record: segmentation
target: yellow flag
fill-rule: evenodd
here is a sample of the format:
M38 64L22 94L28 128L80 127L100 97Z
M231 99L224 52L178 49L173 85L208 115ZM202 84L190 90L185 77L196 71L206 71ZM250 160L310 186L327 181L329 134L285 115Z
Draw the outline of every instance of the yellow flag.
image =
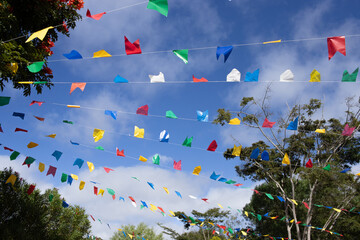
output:
M12 174L13 175L9 175L11 176L7 179L6 184L9 183L11 183L14 187L15 182L17 178L16 176Z
M221 209L222 208L224 207L222 205L218 203L218 205Z
M56 134L49 134L51 135L47 135L46 137L55 138L56 136Z
M152 204L150 204L150 210L154 211L157 210L157 207Z
M246 211L244 211L245 214L248 218L248 212Z
M358 176L360 176L360 173L357 173L359 174L355 174Z
M195 175L199 175L199 174L201 171L201 166L198 166L194 168L193 173Z
M78 176L74 174L71 174L71 176L74 180L78 180Z
M141 129L136 126L135 125L134 133L134 137L140 138L144 138L144 129Z
M94 169L94 166L92 162L88 162L87 160L87 164L89 168L89 170L91 173Z
M84 188L85 184L85 182L83 181L81 181L79 187L80 191L81 190Z
M47 33L49 29L53 29L55 27L50 26L50 27L45 28L39 31L35 32L32 34L31 35L26 41L25 43L26 43L33 40L33 39L38 38L41 40L43 40Z
M234 118L230 120L229 123L231 125L240 125L241 121L237 118Z
M169 192L167 188L165 187L162 188L167 192L165 193L169 194Z
M247 233L245 231L241 231L241 233L245 236L247 236Z
M278 217L269 217L272 219L276 219Z
M204 225L204 222L203 222L199 225L202 226Z
M316 129L315 132L318 133L325 133L325 129Z
M111 55L104 50L101 50L97 52L94 52L93 57L94 58L110 57L112 57L112 55Z
M99 196L101 194L103 197L104 191L103 189L100 189L98 193Z
M210 225L214 226L214 223L210 222L207 223L212 224Z
M297 200L292 199L289 199L296 205L297 205L299 204L295 201Z
M293 223L295 219L293 219L289 222L292 223Z
M242 147L242 146L241 144L238 148L235 144L233 150L232 155L235 156L240 156Z
M175 213L173 211L169 210L170 214L173 216L175 216Z
M33 142L31 142L26 146L29 148L33 148L38 146L38 144Z
M16 74L16 73L18 69L18 63L10 63L9 69L14 73L12 74Z
M288 155L286 152L282 161L282 164L286 164L289 165L290 164L290 160Z
M32 84L35 82L31 81L20 81L22 82L18 82L18 84Z
M321 81L321 77L320 73L316 70L314 69L311 74L311 76L310 74L311 78L309 82L319 82Z
M38 168L40 172L43 172L45 169L45 164L40 162L39 164L39 168Z
M93 134L94 141L97 142L101 139L102 139L105 131L100 129L94 129Z
M332 209L338 212L341 212L341 210L336 208L334 208Z
M281 43L282 40L281 39L279 40L271 41L263 42L263 44L277 43Z
M134 237L130 234L128 234L131 239Z
M194 223L190 223L191 226L197 225Z
M80 106L78 105L67 105L68 108L80 108Z
M146 160L148 159L142 156L140 156L139 159L140 161L144 162L148 161Z

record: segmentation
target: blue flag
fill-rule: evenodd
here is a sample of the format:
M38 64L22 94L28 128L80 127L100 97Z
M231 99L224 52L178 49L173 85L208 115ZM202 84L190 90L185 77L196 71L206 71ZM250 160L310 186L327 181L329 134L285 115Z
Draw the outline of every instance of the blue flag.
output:
M181 194L177 191L175 191L176 194L181 198L182 198Z
M15 112L14 111L12 116L17 117L19 117L24 120L25 114L23 113Z
M147 204L145 203L147 202L141 201L142 205L147 208L148 208Z
M220 174L218 175L217 176L215 172L213 172L210 177L210 179L212 179L216 181L220 176Z
M269 161L270 160L269 155L270 154L266 151L264 151L263 153L262 151L261 158L261 159L265 161Z
M117 118L117 112L116 111L106 110L105 110L104 114L107 115L111 116L112 118L116 120Z
M79 143L73 142L70 140L70 143L73 145L79 145Z
M218 60L221 54L222 55L223 53L224 57L224 63L225 63L231 53L233 49L233 46L227 46L223 47L217 47L216 55L217 59Z
M64 54L62 55L65 57L71 60L72 59L82 59L82 55L77 51L76 50L72 50L70 53Z
M295 117L297 118L293 121L291 121L287 128L287 130L297 130L298 124L298 117Z
M222 177L223 178L221 178L217 181L222 182L227 182L227 179Z
M197 120L203 122L208 122L208 110L207 110L203 112L199 111L197 111Z
M55 157L57 161L59 160L62 155L62 152L55 150L53 154L51 155Z
M128 83L128 80L118 75L117 75L114 80L115 83Z
M285 202L283 198L279 196L276 197L282 202Z
M254 73L248 72L246 73L245 82L258 82L259 73L259 69L258 69L253 72Z
M259 155L260 151L259 148L257 148L253 150L251 154L250 159L257 159Z
M170 137L169 133L165 130L163 130L160 134L159 140L161 141L159 142L169 142L169 137Z
M69 176L68 174L68 181L67 182L70 186L72 183L73 179L70 174Z
M62 201L62 207L66 208L69 207L69 203L68 205L65 201Z
M347 168L342 171L339 173L346 173L351 170L351 168Z
M147 182L150 187L155 190L154 188L154 184L153 183Z
M85 161L79 158L77 158L74 163L73 166L77 165L79 168L79 170L82 166L84 162Z
M125 199L124 198L120 196L119 199L119 200L123 200L125 203Z

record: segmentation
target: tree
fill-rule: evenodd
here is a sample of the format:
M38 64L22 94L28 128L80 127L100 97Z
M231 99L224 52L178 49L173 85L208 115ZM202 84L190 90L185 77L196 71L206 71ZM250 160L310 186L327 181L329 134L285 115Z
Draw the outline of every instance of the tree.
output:
M140 223L140 224L136 226L132 225L125 225L121 226L121 230L120 230L114 234L111 238L111 240L116 240L129 239L129 234L133 237L150 240L163 240L163 236L162 233L158 234L157 235L154 229L149 227L144 223Z
M352 98L346 99L347 108L345 112L345 123L336 118L326 119L313 119L315 114L321 110L322 104L320 100L311 99L308 104L297 104L277 120L277 132L272 128L267 129L263 128L261 119L269 118L273 121L275 117L270 112L268 103L270 90L268 86L262 99L256 100L252 97L244 97L240 104L240 110L235 115L241 119L244 125L260 132L264 138L264 141L258 141L247 147L243 147L239 159L242 163L234 169L240 177L254 181L266 182L256 188L250 203L243 210L253 212L248 218L256 227L257 233L268 234L272 236L285 236L298 239L327 239L338 235L331 235L325 231L320 231L310 226L316 226L334 232L343 233L346 239L354 239L360 235L359 225L360 221L359 215L353 213L354 207L359 206L360 200L357 194L360 190L359 177L353 175L339 172L360 162L359 148L360 138L353 135L345 136L341 134L346 124L358 130L360 113L359 104L355 104ZM224 109L219 109L217 118L213 123L223 125L229 122L234 113ZM263 161L258 157L250 158L252 151L257 148L262 152L267 151L271 158L267 161ZM287 130L290 121L294 121L298 116L299 124L296 131ZM227 149L223 156L227 159L233 159L238 157L232 155L233 149ZM263 193L268 193L282 197L284 201L271 200ZM285 216L281 221L263 217L267 212L269 216ZM284 155L288 154L291 164L281 165ZM308 159L312 159L313 167L309 168L305 167ZM316 133L315 129L325 129L326 133ZM341 209L353 209L347 212ZM256 218L258 213L262 220ZM296 204L292 199L297 200Z
M0 34L1 38L0 43L0 87L3 92L5 87L5 83L11 81L14 88L23 90L24 97L31 94L31 84L19 84L18 82L24 81L41 82L46 82L45 86L49 88L52 86L51 79L53 78L52 71L45 62L44 68L39 73L32 73L27 69L27 65L34 62L41 61L46 61L48 57L54 53L50 50L58 39L58 33L69 36L69 29L75 28L77 20L81 19L81 15L76 12L84 6L83 0L36 0L32 1L24 0L0 0ZM25 44L26 37L22 37L43 29L52 25L55 28L49 30L43 41L36 39ZM42 92L43 84L34 84L33 86L38 94Z
M42 195L39 190L35 189L29 196L28 194L29 184L10 168L0 171L0 207L1 211L0 218L0 239L48 239L52 240L59 239L86 239L90 231L90 223L84 209L78 206L70 206L65 209L62 205L64 200L58 193L56 189L48 190ZM17 177L13 187L10 183L6 184L5 183L12 173Z

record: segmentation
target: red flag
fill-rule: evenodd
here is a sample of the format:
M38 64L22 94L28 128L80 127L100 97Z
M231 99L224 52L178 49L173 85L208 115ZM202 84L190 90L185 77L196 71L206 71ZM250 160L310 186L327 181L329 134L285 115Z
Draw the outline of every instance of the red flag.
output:
M40 121L44 121L46 119L44 118L40 118L42 117L33 116Z
M130 195L129 198L129 199L135 203L137 202L133 199L135 198L132 198Z
M266 117L262 126L264 128L272 128L273 126L276 122L270 122Z
M329 60L334 56L336 52L339 52L345 56L347 56L346 55L345 36L342 36L338 37L333 37L327 38L328 50Z
M296 224L300 224L301 222L302 221L298 221L297 223L296 221Z
M95 185L94 187L94 194L97 195L98 193L98 189Z
M55 176L57 168L50 165L47 173L46 176L51 174L52 176L53 174L53 178Z
M78 88L82 91L84 91L84 89L86 85L86 83L72 83L70 90L70 94L76 89Z
M213 140L207 149L209 151L215 151L217 147L217 144L215 140Z
M0 123L0 132L3 132L3 130Z
M144 106L139 107L136 112L136 114L144 115L148 115L148 109L149 109L148 105L144 105Z
M202 200L207 203L209 203L207 201L209 200L207 198L203 198L200 200Z
M95 221L94 217L91 215L90 215L93 220L94 221Z
M260 194L258 190L252 189L250 190L253 190L256 194Z
M34 105L36 103L40 106L45 102L39 101L32 101L30 104L30 106Z
M110 171L114 171L115 170L105 167L104 168L104 169L108 174Z
M99 14L91 15L91 12L90 14L89 8L86 13L86 16L93 19L97 20L101 19L101 18L105 13L106 15L106 12L100 13Z
M132 43L128 40L126 36L124 36L125 42L125 50L127 55L137 54L141 54L142 53L141 50L139 42L139 39L138 39L133 43Z
M312 168L313 167L313 163L312 162L310 158L306 164L306 168Z
M237 183L239 184L235 184L233 185L238 187L244 185L242 184L241 184Z
M208 80L203 77L200 79L195 78L193 74L193 82L208 82Z
M305 202L303 202L304 206L308 209L309 209L309 207L307 203Z
M11 152L14 151L14 150L5 146L4 145L4 150L7 150Z
M32 194L33 190L34 192L35 186L36 185L30 185L29 190L28 188L27 193L28 195Z
M19 128L17 128L16 127L15 132L21 131L24 132L29 132L27 130Z
M112 196L113 200L115 200L116 196L115 198L115 194L113 195Z
M213 230L212 232L213 236L215 234L215 230Z
M163 209L161 207L157 207L158 209L164 213L165 213Z
M26 165L26 162L27 156L23 163L22 165ZM30 165L32 164L27 164L28 168L30 168Z
M218 227L224 230L226 229L226 226L221 225L217 225L220 226Z
M120 149L116 148L116 152L117 156L120 156L125 157L124 153L124 149L120 151L118 150Z
M173 167L174 169L182 171L181 170L181 161L180 159L177 163L174 159Z

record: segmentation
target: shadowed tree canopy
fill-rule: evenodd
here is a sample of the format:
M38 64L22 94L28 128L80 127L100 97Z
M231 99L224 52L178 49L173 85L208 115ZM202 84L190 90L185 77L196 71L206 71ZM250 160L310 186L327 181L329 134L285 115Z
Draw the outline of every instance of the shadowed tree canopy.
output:
M130 239L129 233L130 234L132 238L136 239L157 240L163 240L163 238L162 233L158 234L156 233L154 229L148 226L144 223L140 223L140 224L136 226L132 225L123 225L111 238L111 240L121 240Z
M359 102L355 102L353 98L347 98L344 114L336 113L336 118L324 119L322 115L323 105L319 99L310 99L307 104L296 104L286 112L276 115L270 112L269 99L270 88L268 86L262 99L256 99L252 97L244 97L240 104L240 110L236 113L223 109L218 110L219 116L213 123L224 125L228 123L232 117L239 117L245 126L253 130L254 134L259 133L260 140L242 148L240 157L232 156L233 149L228 149L224 154L225 159L238 159L239 165L234 168L240 177L260 183L253 195L250 203L245 206L244 211L253 212L246 218L254 224L257 233L299 239L340 239L339 235L334 233L344 234L343 239L356 239L360 234L360 220L359 213L360 199L358 195L360 189L359 176L349 173L340 173L347 168L348 172L352 167L360 162L360 138L355 133L345 137L342 133L346 124L358 131L360 112ZM265 117L272 122L276 122L273 128L262 128ZM286 130L290 123L298 117L298 123L297 130ZM269 152L270 160L261 160L261 154L265 151ZM259 148L259 156L251 158L251 154L255 148ZM289 156L290 164L282 164L285 154ZM310 158L313 164L313 168L305 167ZM325 133L316 133L316 129L325 129ZM264 193L270 193L275 199L271 199ZM281 202L276 196L281 196L285 200ZM320 231L311 227L313 226L319 227ZM298 206L291 200L296 199ZM278 216L277 220L269 218ZM237 140L236 145L242 144Z
M32 86L39 95L42 91L43 86L51 88L52 71L45 62L43 69L37 73L32 73L26 68L29 64L39 61L46 61L48 57L54 53L50 50L58 39L58 34L69 36L69 29L75 28L77 20L81 19L81 16L76 12L84 6L83 0L0 0L0 87L3 91L7 82L11 82L14 88L23 90L24 97L31 94L32 85L28 84L18 84L18 82L27 81L40 82L38 81L48 82L45 84L37 84ZM30 42L24 43L30 34L51 26L55 28L49 30L43 41L36 39ZM11 64L17 64L18 68L14 69Z

